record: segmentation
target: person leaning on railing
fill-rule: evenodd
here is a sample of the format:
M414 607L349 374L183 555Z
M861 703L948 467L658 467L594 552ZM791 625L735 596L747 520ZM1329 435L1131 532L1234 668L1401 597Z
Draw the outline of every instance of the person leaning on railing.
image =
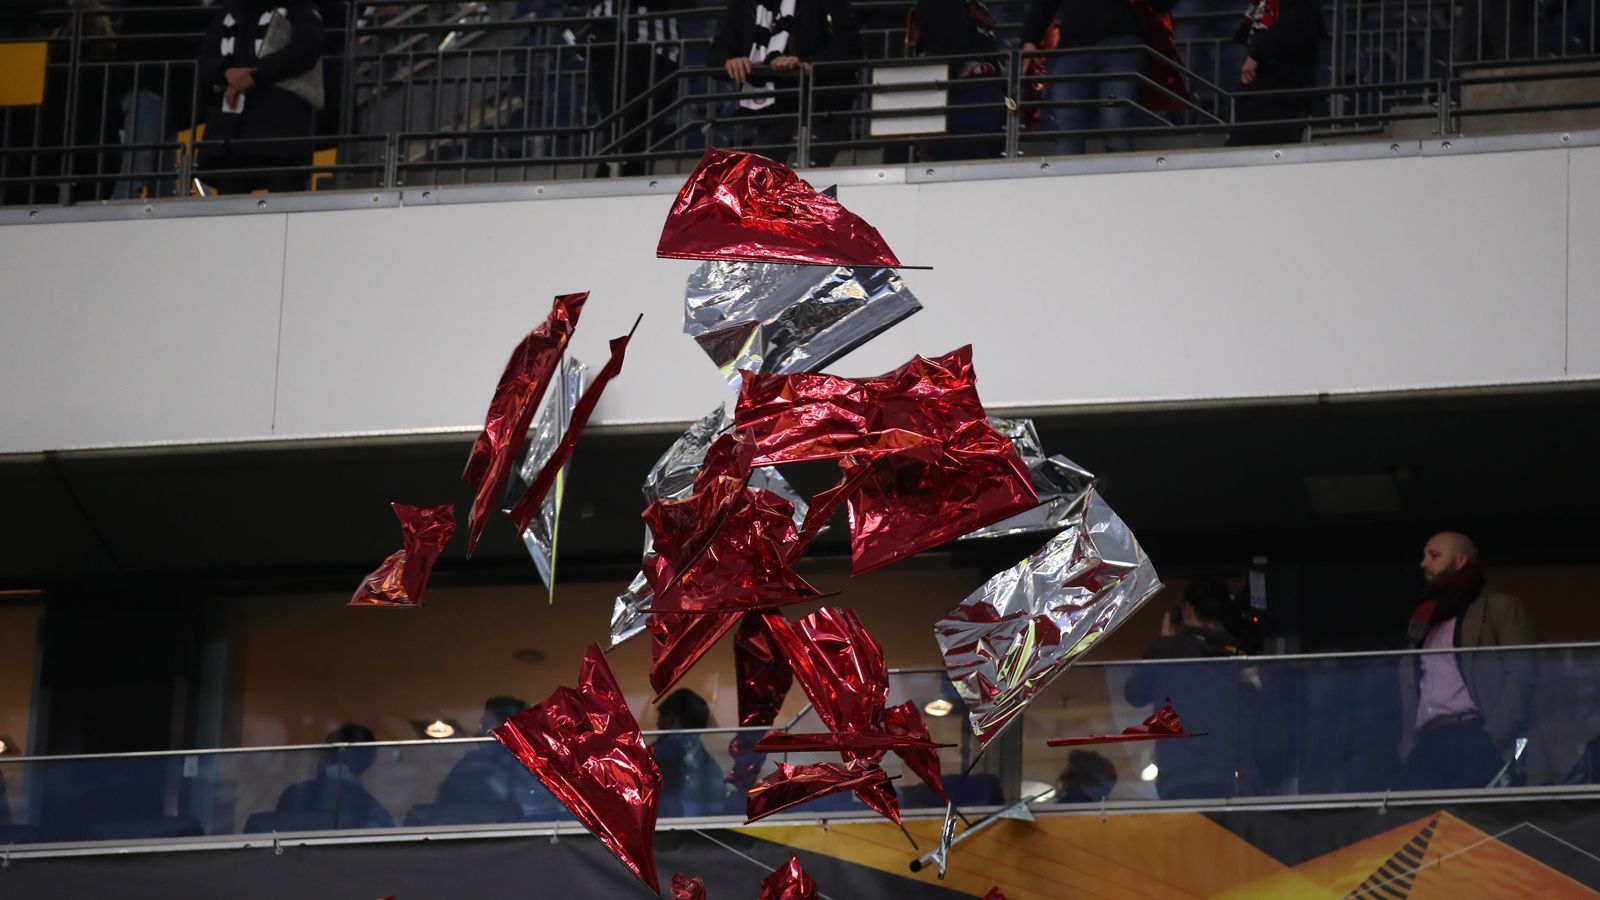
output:
M856 74L848 67L811 68L815 62L861 59L862 47L859 21L848 0L730 0L708 51L707 65L720 66L743 93L773 89L781 83L775 80L751 83L757 66L767 66L786 88L804 71L812 74L816 86L853 84ZM794 140L800 106L795 94L739 99L739 116L781 116L756 125L756 145L786 145ZM818 94L813 106L813 140L840 141L848 134L844 123L828 113L849 108L854 100L845 92ZM830 165L838 148L815 148L809 162L818 166Z
M1515 751L1516 739L1524 733L1532 698L1532 669L1524 652L1432 653L1403 656L1400 674L1402 716L1400 753L1403 759L1403 788L1417 790L1481 788L1488 786ZM1442 531L1427 542L1420 565L1427 584L1407 630L1410 647L1430 650L1516 646L1530 643L1531 635L1526 613L1517 597L1487 589L1475 544L1464 534Z
M320 63L324 34L320 18L311 0L297 0L281 6L271 0L228 0L216 17L202 45L197 76L201 87L211 93L205 118L206 133L197 158L201 180L214 185L219 193L246 193L262 187L270 191L305 190L308 171L274 172L273 168L311 166L316 113L324 104L324 80ZM245 169L270 171L238 172Z

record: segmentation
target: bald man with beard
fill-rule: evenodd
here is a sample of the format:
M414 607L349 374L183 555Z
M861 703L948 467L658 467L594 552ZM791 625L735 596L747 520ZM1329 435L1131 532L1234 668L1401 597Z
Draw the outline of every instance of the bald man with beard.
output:
M1406 656L1401 669L1403 788L1417 790L1485 788L1513 754L1515 739L1523 735L1532 692L1531 664L1525 653L1476 652L1455 654L1434 652ZM1474 541L1459 532L1440 532L1427 541L1420 565L1426 584L1407 631L1410 647L1427 651L1527 645L1532 640L1524 607L1515 597L1487 589Z

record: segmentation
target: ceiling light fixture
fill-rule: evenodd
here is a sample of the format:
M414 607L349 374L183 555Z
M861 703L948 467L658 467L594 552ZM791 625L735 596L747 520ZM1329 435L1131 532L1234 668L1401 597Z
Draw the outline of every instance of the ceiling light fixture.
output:
M936 698L925 705L923 711L928 715L934 717L943 717L948 715L953 711L954 707L950 701L943 698Z
M1159 771L1156 764L1152 763L1144 768L1140 774L1141 781L1152 782L1156 780Z
M456 733L455 727L447 723L440 720L436 720L424 727L424 733L429 737L439 739L449 738Z

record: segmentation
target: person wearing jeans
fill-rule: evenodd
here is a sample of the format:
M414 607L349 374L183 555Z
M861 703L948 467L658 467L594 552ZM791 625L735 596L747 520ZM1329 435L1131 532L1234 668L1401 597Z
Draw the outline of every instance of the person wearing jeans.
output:
M1146 4L1157 13L1169 12L1177 0L1033 0L1023 26L1024 51L1037 50L1055 17L1061 28L1060 48L1072 51L1051 57L1047 69L1052 76L1081 76L1050 83L1047 96L1051 105L1046 113L1056 130L1102 129L1108 132L1103 139L1108 152L1132 151L1134 139L1125 130L1144 124L1156 124L1160 121L1139 111L1141 76L1155 61L1143 35L1143 24L1135 3ZM1069 135L1058 139L1057 151L1065 155L1085 152L1084 135Z
M116 182L111 199L120 200L133 199L146 189L149 197L170 197L175 195L175 179L171 176L172 164L162 160L163 152L159 148L142 147L122 151L119 171L126 176L134 176ZM162 97L148 90L130 87L122 96L120 103L123 116L120 142L124 145L156 144L167 139L167 110ZM164 171L170 173L165 177L156 177Z

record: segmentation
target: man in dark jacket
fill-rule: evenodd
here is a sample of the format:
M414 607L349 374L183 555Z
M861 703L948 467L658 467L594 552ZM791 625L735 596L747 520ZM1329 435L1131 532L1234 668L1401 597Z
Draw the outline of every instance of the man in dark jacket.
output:
M1515 752L1516 739L1524 734L1533 691L1531 661L1525 652L1423 653L1403 657L1400 675L1402 713L1400 754L1404 758L1403 787L1418 790L1486 787ZM1464 534L1444 531L1428 540L1421 565L1426 582L1423 600L1416 606L1408 633L1411 646L1425 651L1527 645L1532 639L1524 608L1514 596L1487 590L1474 543Z
M1235 796L1241 769L1247 768L1243 759L1249 714L1258 688L1252 671L1222 659L1243 654L1242 648L1223 623L1228 614L1228 591L1222 579L1204 578L1191 582L1175 621L1170 616L1163 624L1162 635L1147 648L1144 660L1198 660L1193 663L1155 663L1136 666L1124 687L1125 699L1134 706L1161 705L1170 700L1188 732L1205 732L1202 738L1159 742L1155 749L1158 772L1155 786L1161 799L1196 799Z
M1134 138L1124 130L1159 122L1139 112L1137 106L1141 83L1139 76L1155 61L1146 41L1138 3L1158 16L1170 12L1178 0L1033 0L1025 19L1022 33L1024 51L1038 50L1054 18L1060 18L1060 49L1079 51L1050 58L1047 69L1052 76L1076 76L1075 80L1051 82L1048 90L1049 110L1057 130L1103 129L1106 152L1132 151ZM1085 152L1085 138L1079 134L1058 140L1058 153L1073 154Z
M1247 56L1238 77L1242 91L1238 98L1235 113L1236 122L1266 122L1311 118L1318 104L1315 95L1264 95L1260 92L1313 88L1317 85L1319 48L1324 31L1319 0L1254 0L1236 38L1247 46ZM1237 127L1228 140L1230 146L1299 143L1306 126L1302 123Z
M297 0L281 7L273 0L228 0L216 17L202 45L197 74L203 97L209 97L205 138L198 155L203 180L214 185L219 193L247 193L260 187L272 191L305 190L309 176L308 171L231 174L228 170L311 166L314 148L312 142L318 108L323 105L323 73L316 67L322 55L324 33L320 17L312 0ZM287 41L276 51L262 47L275 20L287 23Z
M651 747L662 777L659 816L664 818L718 815L728 811L729 799L723 771L706 749L700 735L695 733L673 733L658 738ZM709 727L710 715L706 701L692 690L680 689L665 699L658 708L658 728L665 731L705 729Z
M814 63L862 58L860 24L848 0L728 0L726 11L708 52L707 65L722 66L729 79L740 87L739 116L761 118L756 130L756 144L766 146L788 144L795 134L801 106L796 93L751 97L751 93L796 87L802 75L818 87L853 84L856 73L847 67L812 68ZM812 108L812 141L840 141L848 134L843 122L831 114L851 107L853 99L847 92L818 94ZM838 152L838 147L816 147L802 164L828 166Z

